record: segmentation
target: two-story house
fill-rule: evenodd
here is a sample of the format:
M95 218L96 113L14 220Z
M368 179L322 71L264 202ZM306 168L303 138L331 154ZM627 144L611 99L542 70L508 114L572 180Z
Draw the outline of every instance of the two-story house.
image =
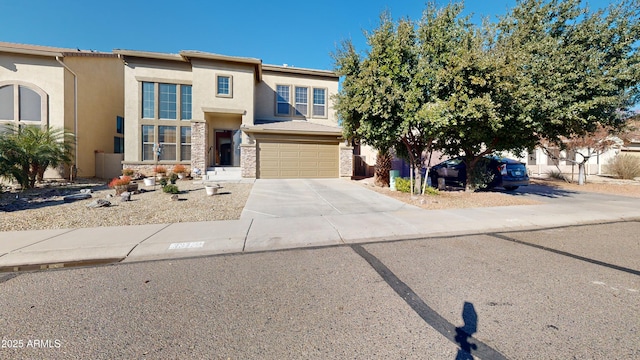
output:
M11 126L16 129L22 126L48 126L56 128L63 128L74 135L74 166L77 171L77 176L92 177L96 175L96 152L118 153L124 151L124 122L123 118L124 102L123 68L121 59L116 54L82 50L0 42L0 132ZM47 177L67 177L69 169L48 169Z
M261 59L227 56L196 51L182 51L178 54L172 54L125 50L113 50L124 62L125 136L125 155L123 166L150 173L156 164L169 167L175 164L183 164L211 179L250 178L327 178L350 177L352 173L352 148L345 143L332 104L332 96L338 92L338 75L332 72L283 66L263 65Z

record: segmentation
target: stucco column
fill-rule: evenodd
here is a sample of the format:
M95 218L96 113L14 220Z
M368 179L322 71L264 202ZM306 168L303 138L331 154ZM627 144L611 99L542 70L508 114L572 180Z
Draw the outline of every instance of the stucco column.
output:
M351 178L353 174L353 147L352 147L341 142L339 152L339 157L340 165L339 174L341 178Z
M202 174L206 174L206 168L207 148L206 144L207 134L207 127L205 121L191 121L191 163L192 171L196 168L201 170Z

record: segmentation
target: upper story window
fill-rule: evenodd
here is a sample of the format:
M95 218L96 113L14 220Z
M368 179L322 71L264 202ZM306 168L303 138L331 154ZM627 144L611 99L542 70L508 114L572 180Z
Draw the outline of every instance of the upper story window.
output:
M313 116L323 117L327 117L326 104L326 89L318 88L313 88Z
M148 82L142 82L142 106L143 110L142 115L143 118L155 118L155 84Z
M116 119L116 133L120 134L124 134L124 118L120 116L117 116Z
M192 89L191 85L181 85L181 120L192 120Z
M47 121L47 94L41 89L26 84L14 83L0 82L0 122L5 123L13 123L17 122L21 125L40 125L34 122Z
M290 115L291 112L289 103L290 99L290 87L286 85L276 85L276 115Z
M308 116L308 88L304 87L295 87L295 106L296 116Z
M223 97L232 97L232 77L227 75L216 75L216 96Z
M175 84L164 84L160 83L159 86L159 119L176 119L177 115L177 88Z
M166 83L142 82L142 96L141 100L142 110L142 118L156 120L191 120L192 116L192 89L191 85L181 85Z

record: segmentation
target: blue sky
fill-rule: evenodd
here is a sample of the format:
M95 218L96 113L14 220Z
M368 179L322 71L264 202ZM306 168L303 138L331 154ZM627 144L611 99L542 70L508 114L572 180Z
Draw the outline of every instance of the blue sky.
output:
M393 1L369 0L365 1L333 0L315 2L282 0L277 2L240 0L180 1L156 0L152 1L120 0L91 1L87 0L0 0L0 12L2 19L0 41L104 51L110 51L117 48L175 53L181 50L199 50L227 55L261 58L263 63L332 70L333 64L330 54L341 40L351 38L359 51L367 48L362 30L372 30L377 26L380 13L386 9L390 10L394 18L409 17L416 20L420 18L426 1L400 0ZM466 1L465 12L475 14L474 20L479 22L482 17L502 15L515 4L515 0ZM591 8L606 7L611 1L590 0ZM448 0L438 0L436 4L447 4Z

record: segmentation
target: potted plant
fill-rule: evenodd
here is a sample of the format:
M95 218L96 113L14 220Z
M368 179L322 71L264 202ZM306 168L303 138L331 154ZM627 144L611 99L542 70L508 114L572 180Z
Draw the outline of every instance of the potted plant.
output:
M115 189L116 193L116 195L119 195L126 191L129 191L129 186L131 182L131 178L127 176L123 176L122 178L115 178L107 185L111 188Z
M154 169L154 173L158 175L162 178L166 176L167 170L164 166L156 166Z
M176 174L177 174L179 179L183 179L185 176L186 171L186 167L185 166L180 164L176 164L173 168L172 172Z

